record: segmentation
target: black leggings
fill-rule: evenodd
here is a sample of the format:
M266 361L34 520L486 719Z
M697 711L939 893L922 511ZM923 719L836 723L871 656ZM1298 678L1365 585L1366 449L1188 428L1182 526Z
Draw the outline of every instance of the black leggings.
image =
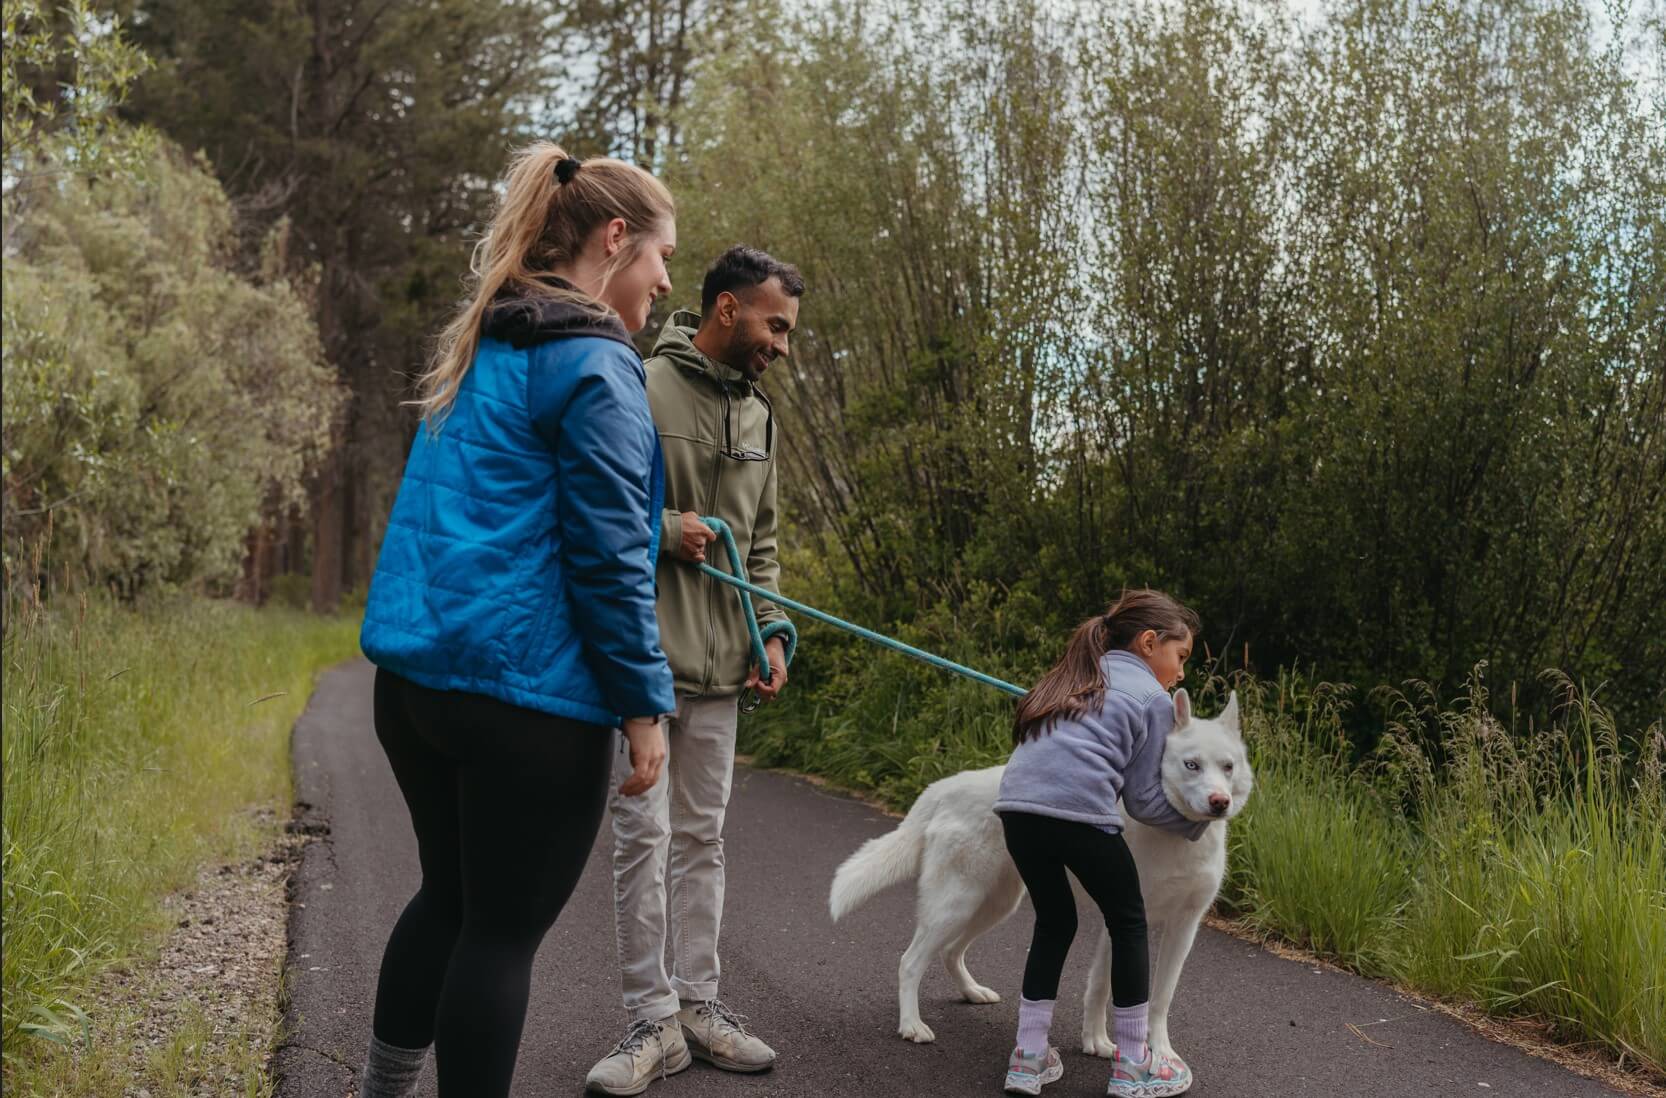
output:
M382 669L376 672L374 724L410 812L418 843L423 881L391 932L380 969L373 1023L377 1039L410 1050L434 1044L441 1095L508 1095L526 1011L534 954L580 878L602 817L610 780L613 738L610 730L525 709L477 694L427 689Z
M1024 973L1022 993L1027 1000L1055 1000L1063 966L1077 929L1076 903L1066 870L1073 874L1102 911L1112 943L1112 998L1117 1007L1137 1006L1148 1000L1149 962L1145 914L1135 861L1122 835L1110 833L1088 824L1020 812L1002 812L1001 816L1007 847L1030 895L1036 914L1036 924Z

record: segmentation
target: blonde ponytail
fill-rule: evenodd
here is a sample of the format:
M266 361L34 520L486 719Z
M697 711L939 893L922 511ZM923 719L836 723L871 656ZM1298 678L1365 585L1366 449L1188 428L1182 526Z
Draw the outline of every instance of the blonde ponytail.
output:
M616 159L602 158L576 162L555 143L538 142L516 151L504 176L504 192L486 232L472 252L467 296L437 338L426 369L418 381L418 398L412 401L430 427L442 422L475 356L484 315L495 297L506 287L523 296L568 301L603 317L612 311L596 298L553 282L551 270L575 260L595 228L615 218L623 219L636 243L617 252L603 272L603 285L635 256L636 250L652 228L675 215L675 203L664 185L643 169Z

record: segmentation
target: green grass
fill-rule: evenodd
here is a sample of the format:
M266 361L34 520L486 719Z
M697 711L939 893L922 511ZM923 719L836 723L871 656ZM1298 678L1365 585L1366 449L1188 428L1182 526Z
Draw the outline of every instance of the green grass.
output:
M1348 734L1348 692L1287 674L1275 682L1239 681L1258 786L1233 829L1223 907L1249 927L1292 942L1364 974L1395 981L1448 1001L1473 1003L1497 1015L1547 1019L1564 1043L1601 1047L1617 1060L1666 1080L1666 736L1660 723L1622 740L1603 707L1564 683L1565 703L1543 727L1509 728L1494 718L1482 692L1447 702L1391 694L1391 720L1377 749L1360 758ZM931 780L960 770L1004 761L1011 702L984 688L808 631L787 704L743 722L741 747L760 763L811 771L905 809ZM950 653L953 657L1021 682L1023 669L1003 668L987 653ZM1219 708L1225 683L1194 689L1204 713Z
M1493 1014L1545 1018L1567 1043L1605 1047L1616 1059L1661 1076L1666 1060L1666 811L1661 778L1666 746L1659 724L1643 733L1629 758L1607 713L1591 699L1568 687L1556 720L1544 727L1510 730L1493 717L1480 690L1444 708L1397 697L1398 716L1376 753L1357 765L1349 761L1341 730L1340 707L1328 698L1304 698L1300 681L1288 677L1264 691L1252 687L1251 733L1259 783L1256 794L1234 830L1226 902L1251 926L1286 938L1367 974L1389 978L1446 1000L1474 1003Z
M260 825L249 808L269 808L277 821L287 818L290 796L289 731L305 704L317 670L356 654L357 621L183 597L139 612L95 600L66 610L8 606L4 636L3 723L3 1045L7 1083L34 1090L32 1065L53 1060L51 1045L82 1047L100 1030L95 992L100 975L114 964L141 961L154 952L164 927L159 900L191 882L199 866L248 857L272 842L272 824ZM158 1069L189 1064L194 1045L185 1033Z
M1412 835L1373 786L1354 780L1349 765L1350 748L1340 726L1346 694L1331 687L1312 688L1289 677L1269 690L1242 683L1256 782L1255 792L1230 832L1233 848L1222 899L1248 926L1277 935L1371 976L1387 976L1392 970L1391 944L1397 916L1410 883Z
M1666 1075L1666 798L1661 794L1666 742L1659 724L1650 730L1636 765L1628 765L1607 712L1571 688L1559 722L1542 730L1511 734L1488 715L1481 697L1439 715L1439 754L1447 760L1439 773L1401 728L1387 746L1402 759L1409 758L1407 790L1423 807L1417 876L1402 919L1398 976L1442 996L1471 1000L1498 1014L1522 1013L1550 1019L1567 1041L1596 1043Z

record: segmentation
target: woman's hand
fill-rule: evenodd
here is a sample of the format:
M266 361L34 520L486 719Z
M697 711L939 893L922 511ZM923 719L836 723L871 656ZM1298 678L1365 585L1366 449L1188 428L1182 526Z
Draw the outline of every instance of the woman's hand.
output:
M659 720L653 717L630 718L624 722L623 730L628 742L630 759L633 770L631 776L618 788L621 796L634 796L642 794L655 786L667 755L667 746Z

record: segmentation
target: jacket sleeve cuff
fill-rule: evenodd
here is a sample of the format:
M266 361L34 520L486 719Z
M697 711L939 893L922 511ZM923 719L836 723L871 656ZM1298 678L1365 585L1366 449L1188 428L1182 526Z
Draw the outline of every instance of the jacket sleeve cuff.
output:
M659 553L662 557L674 555L681 542L682 524L681 513L673 508L665 508L661 515L661 530L659 542Z
M614 683L609 700L611 707L618 713L620 721L653 717L660 719L675 712L676 706L672 677L668 664L662 664L660 668L649 670L637 681L626 683Z

